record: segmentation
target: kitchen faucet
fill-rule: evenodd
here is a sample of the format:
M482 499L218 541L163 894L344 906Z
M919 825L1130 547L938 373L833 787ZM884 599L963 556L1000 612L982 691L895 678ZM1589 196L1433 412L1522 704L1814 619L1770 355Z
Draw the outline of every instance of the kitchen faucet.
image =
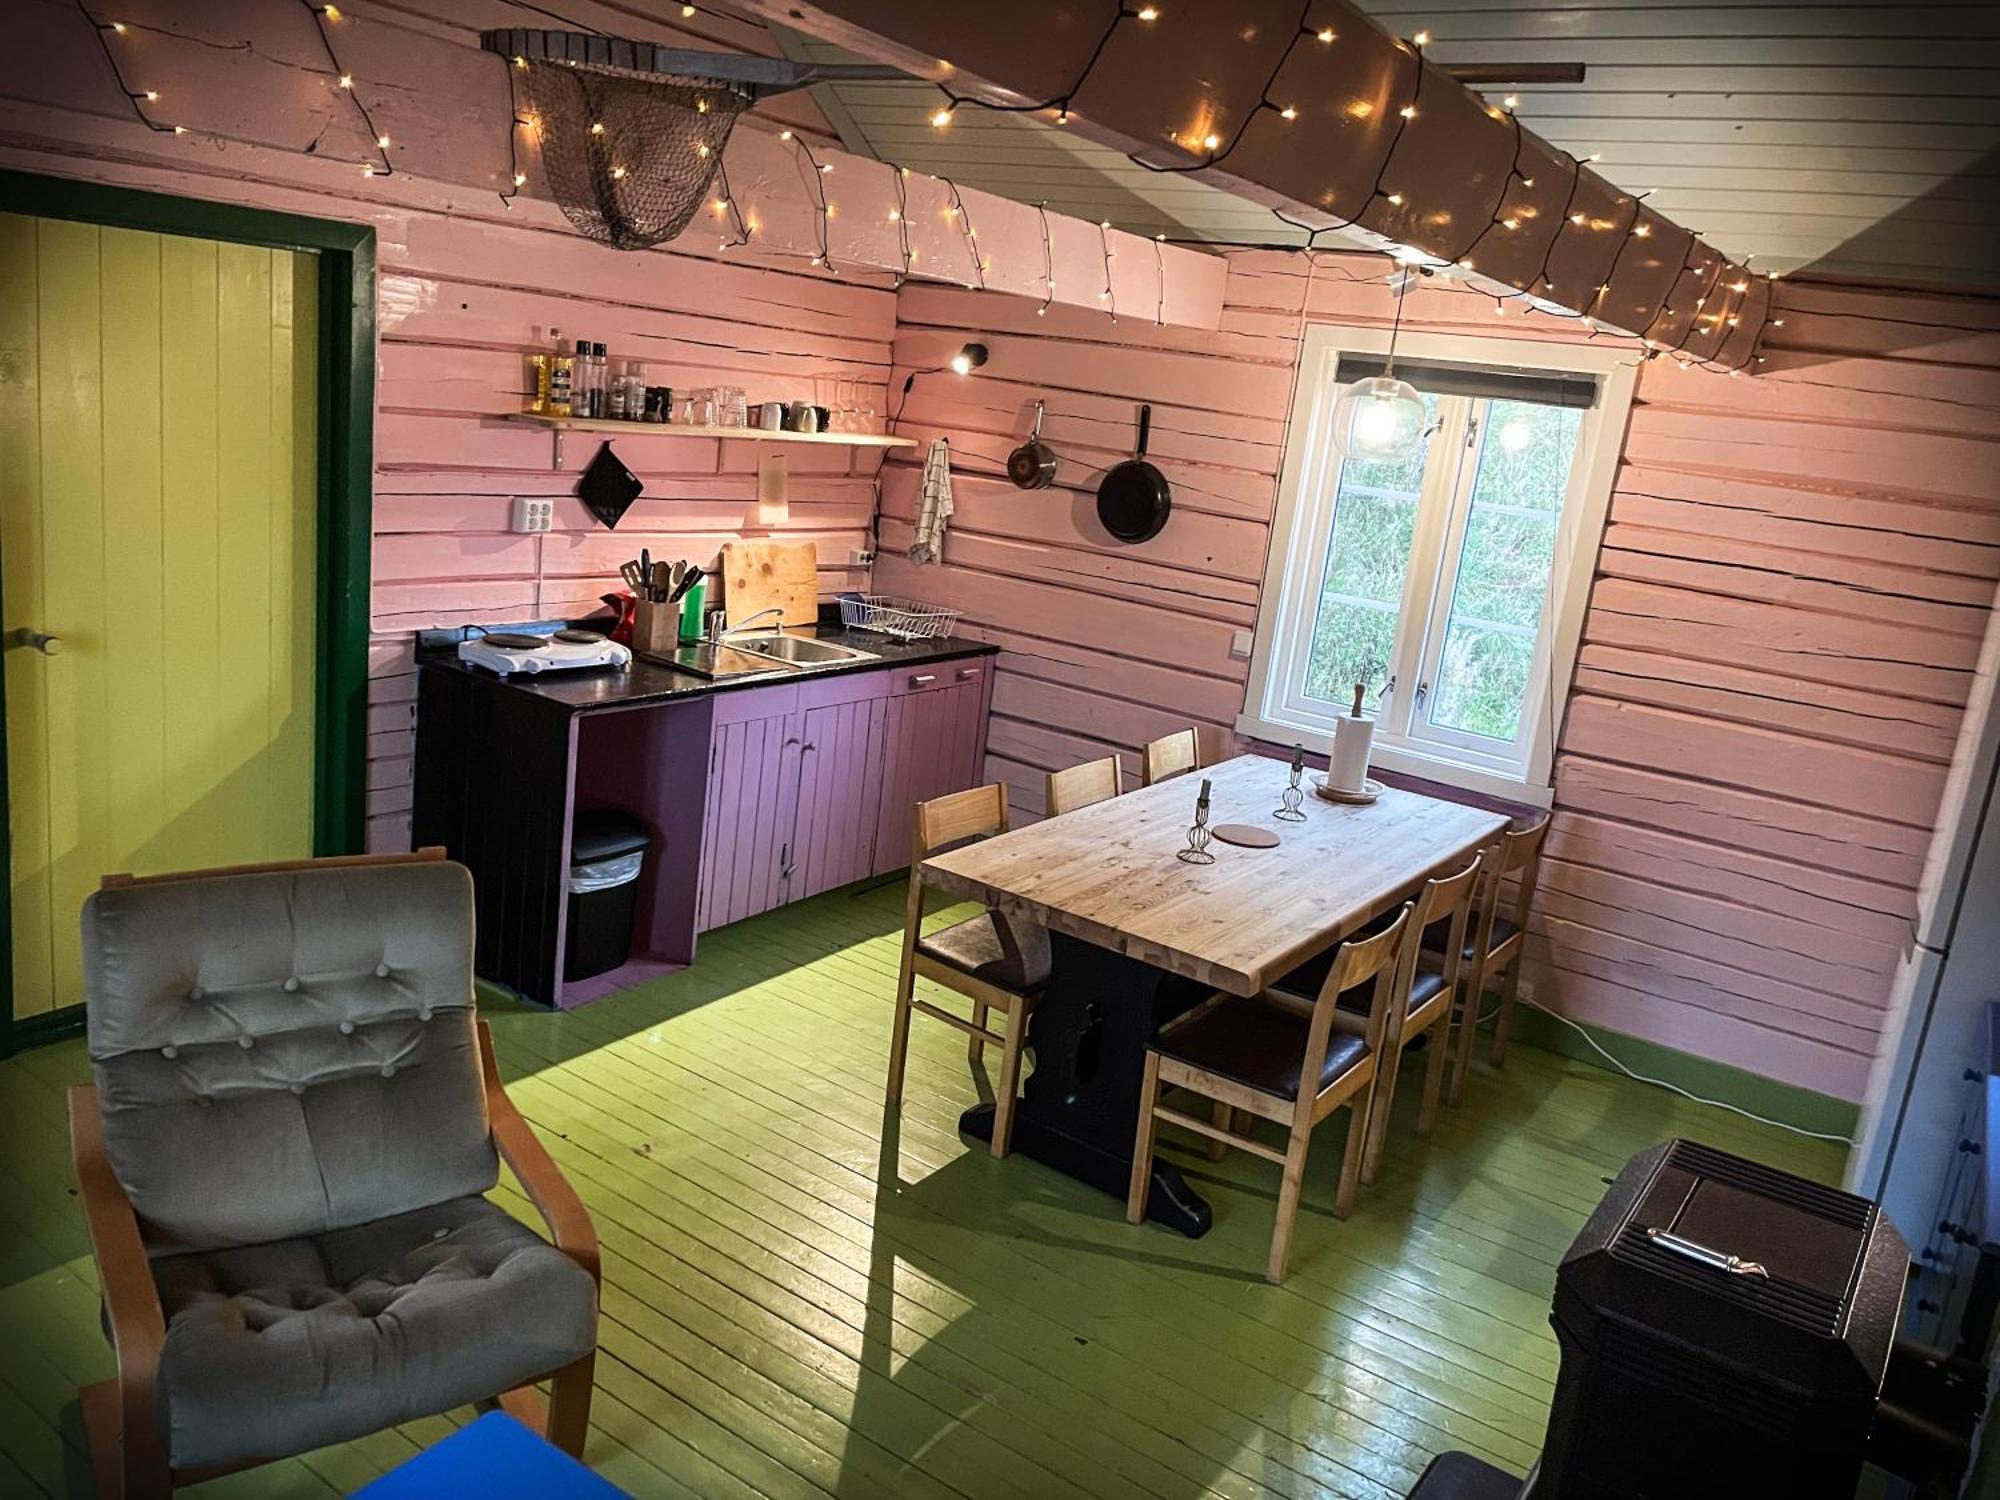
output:
M708 618L708 639L711 644L719 644L730 636L746 632L758 621L768 616L778 616L782 621L783 607L773 606L759 611L737 625L724 628L722 623L726 616L726 610L720 607L711 612ZM782 629L781 625L773 629Z

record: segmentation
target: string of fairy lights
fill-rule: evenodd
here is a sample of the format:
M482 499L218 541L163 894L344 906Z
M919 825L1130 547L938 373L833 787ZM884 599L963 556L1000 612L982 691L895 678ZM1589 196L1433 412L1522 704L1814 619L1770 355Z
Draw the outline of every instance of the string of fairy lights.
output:
M1642 193L1618 196L1629 218L1594 217L1578 206L1586 168L1600 160L1553 148L1567 174L1562 210L1544 240L1534 273L1521 288L1489 293L1497 315L1517 299L1523 312L1581 319L1592 338L1611 330L1598 316L1633 242L1653 236ZM1680 267L1652 318L1632 336L1646 344L1645 356L1726 368L1717 357L1743 319L1753 283L1750 268L1710 250L1711 264L1696 266L1699 235L1690 231ZM1513 94L1487 113L1508 120L1513 132L1512 158L1486 220L1454 255L1404 248L1392 253L1402 274L1431 277L1472 276L1491 235L1531 232L1540 214L1516 196L1536 184L1523 167L1526 141ZM1421 114L1429 31L1393 40L1408 78L1390 94L1402 93L1365 198L1350 215L1329 208L1333 223L1311 226L1273 208L1277 220L1304 235L1306 253L1317 251L1319 236L1357 227L1378 203L1400 210L1410 206L1409 194L1391 175L1410 123ZM1296 27L1249 107L1229 132L1168 140L1191 159L1164 164L1133 155L1135 164L1162 173L1201 172L1225 162L1266 115L1286 126L1302 118L1301 103L1272 93L1299 46L1335 46L1335 28L1310 24L1313 0L1304 0ZM1073 119L1075 103L1122 27L1160 24L1162 6L1119 2L1070 82L1056 95L1034 102L996 102L939 86L944 102L929 115L932 127L946 130L967 106L1004 114L1044 114L1059 127ZM338 33L353 22L334 4L295 0L310 19L328 78L372 143L375 153L357 165L364 176L394 176L392 144L340 56ZM146 26L98 16L86 0L75 0L136 119L151 131L186 136L196 132L164 116L158 80L134 78L135 60L117 44ZM830 224L837 211L825 179L834 171L796 131L779 132L802 162L814 218L811 264L834 275ZM1556 255L1570 230L1610 234L1608 263L1581 300L1551 277ZM536 133L538 121L521 113L517 75L531 64L519 57L501 61L508 74L507 185L497 194L506 207L528 186L519 137ZM932 176L945 189L944 217L955 224L971 271L966 286L984 291L988 266L962 192L949 177ZM750 244L757 226L734 191L718 152L711 210L727 224L722 251ZM911 242L907 167L890 166L897 201L886 216L898 229L898 286L912 275L918 255ZM1037 313L1045 315L1056 299L1054 240L1045 202L1036 207L1043 242L1044 286ZM1104 286L1098 298L1114 324L1118 315L1109 220L1099 224ZM1155 236L1156 322L1165 322L1165 237ZM603 33L528 0L513 3L584 32ZM680 18L739 19L698 4L681 4ZM1356 98L1343 108L1356 121L1374 116L1375 102ZM1713 339L1711 354L1694 354L1688 346L1703 334ZM1550 303L1560 293L1581 301L1577 312ZM306 151L315 152L334 120L332 115ZM1782 319L1766 318L1764 327L1782 327ZM1753 345L1750 361L1765 362ZM206 139L230 139L203 129Z

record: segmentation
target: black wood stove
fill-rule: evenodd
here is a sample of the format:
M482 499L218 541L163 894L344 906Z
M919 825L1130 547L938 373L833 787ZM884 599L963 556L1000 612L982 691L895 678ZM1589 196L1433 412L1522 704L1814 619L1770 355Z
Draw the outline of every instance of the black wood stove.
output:
M1966 1440L1938 1416L1936 1365L1929 1352L1896 1341L1910 1252L1875 1203L1696 1143L1675 1140L1642 1153L1627 1163L1559 1266L1552 1316L1562 1359L1543 1455L1525 1482L1460 1453L1441 1456L1411 1495L1421 1500L1849 1500L1867 1461L1915 1480L1953 1482L1965 1470Z

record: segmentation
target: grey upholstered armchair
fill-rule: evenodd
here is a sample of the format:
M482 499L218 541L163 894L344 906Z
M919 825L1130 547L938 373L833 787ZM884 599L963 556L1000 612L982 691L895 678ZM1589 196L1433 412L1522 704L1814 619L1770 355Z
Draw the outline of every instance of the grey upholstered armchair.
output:
M73 1148L119 1374L80 1393L100 1487L106 1495L142 1496L468 1404L496 1401L580 1455L587 1425L597 1324L598 1250L588 1214L502 1091L486 1029L473 1015L471 877L435 850L414 855L332 860L142 879L110 876L82 912L89 1048L96 1084L70 1091ZM553 1246L488 1200L503 1155L549 1225ZM546 1417L532 1385L553 1378Z

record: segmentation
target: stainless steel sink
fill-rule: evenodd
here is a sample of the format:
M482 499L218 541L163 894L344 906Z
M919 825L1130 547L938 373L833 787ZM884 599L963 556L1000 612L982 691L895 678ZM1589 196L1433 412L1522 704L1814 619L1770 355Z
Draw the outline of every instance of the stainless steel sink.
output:
M726 648L735 652L760 656L799 667L818 666L860 660L878 659L875 653L836 643L809 637L773 634L726 637Z

